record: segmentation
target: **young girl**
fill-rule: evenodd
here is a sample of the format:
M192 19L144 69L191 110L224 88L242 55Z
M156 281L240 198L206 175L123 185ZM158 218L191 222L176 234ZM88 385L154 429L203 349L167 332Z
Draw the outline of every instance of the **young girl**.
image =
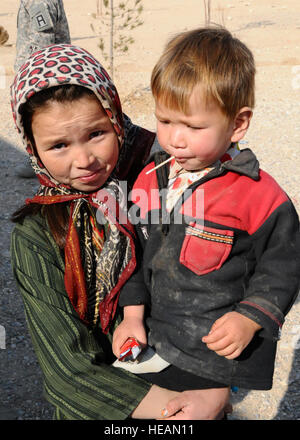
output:
M215 418L225 405L229 394L195 392L186 394L169 391L122 370L112 367L111 333L119 320L117 304L120 289L136 268L136 253L133 227L123 214L124 195L119 180L126 179L129 188L145 162L155 135L133 125L125 117L125 128L118 94L108 75L98 61L83 49L69 45L48 47L32 55L19 71L12 86L12 109L17 128L23 139L41 185L37 194L12 216L17 225L13 231L11 248L13 271L24 301L26 315L35 350L44 375L44 386L47 399L55 405L55 419L95 419L157 418L170 399L175 398L167 407L170 415L179 410L187 417Z

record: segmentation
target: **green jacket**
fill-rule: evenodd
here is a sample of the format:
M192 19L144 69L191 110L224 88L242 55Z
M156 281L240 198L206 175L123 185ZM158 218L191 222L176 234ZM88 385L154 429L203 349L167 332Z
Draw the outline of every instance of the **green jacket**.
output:
M111 333L104 336L100 327L92 330L87 327L78 317L67 295L64 285L64 257L55 242L44 218L40 215L26 217L24 221L16 225L12 233L11 250L13 272L24 302L27 322L37 357L44 376L44 390L46 399L56 407L55 417L59 419L80 420L119 420L126 419L147 393L151 384L128 372L110 365L114 359L111 350Z

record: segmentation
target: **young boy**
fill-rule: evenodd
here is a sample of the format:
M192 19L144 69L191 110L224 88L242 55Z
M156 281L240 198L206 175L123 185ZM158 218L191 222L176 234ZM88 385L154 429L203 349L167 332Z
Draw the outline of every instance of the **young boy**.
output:
M120 305L124 307L124 320L116 330L113 346L115 354L119 357L121 344L131 335L143 344L147 343L143 319L145 304L150 306L146 322L149 329L149 343L161 358L171 365L158 373L142 375L155 383L175 390L235 386L251 389L271 389L276 348L284 318L298 294L300 271L299 220L291 201L271 176L260 169L258 161L250 149L239 150L238 143L245 135L249 126L254 105L254 89L255 67L252 54L246 46L223 28L203 28L180 34L170 41L152 73L151 85L154 98L158 140L166 153L158 153L138 177L131 200L140 211L140 224L136 227L143 246L143 268L134 275L125 287L120 297ZM173 160L147 175L152 168L171 156ZM148 197L141 197L141 190L147 191ZM160 196L167 187L166 200ZM159 222L150 222L158 213Z

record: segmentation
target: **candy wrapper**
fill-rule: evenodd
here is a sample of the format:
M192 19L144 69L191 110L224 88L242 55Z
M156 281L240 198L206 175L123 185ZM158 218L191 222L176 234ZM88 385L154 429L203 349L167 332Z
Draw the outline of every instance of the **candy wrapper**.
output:
M170 365L168 362L163 359L149 346L142 348L136 339L131 337L125 343L121 348L121 353L119 358L112 365L117 368L121 368L136 374L155 372L159 372L161 371Z
M128 338L121 348L121 352L120 354L119 361L124 362L131 361L135 361L139 354L141 353L142 349L140 345L136 339L134 338Z

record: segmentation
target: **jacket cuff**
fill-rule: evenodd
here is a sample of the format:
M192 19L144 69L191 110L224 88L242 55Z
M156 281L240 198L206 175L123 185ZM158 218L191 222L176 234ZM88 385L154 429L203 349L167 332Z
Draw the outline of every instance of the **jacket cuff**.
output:
M140 281L138 276L136 278L134 274L131 279L124 285L121 291L119 298L118 305L122 307L130 305L139 305L143 304L148 305L150 304L150 296L148 291L144 283Z
M284 316L282 312L273 304L262 298L253 296L246 299L237 304L235 311L240 313L259 324L262 328L259 332L260 336L276 341L280 339L281 333L281 329L284 322Z

